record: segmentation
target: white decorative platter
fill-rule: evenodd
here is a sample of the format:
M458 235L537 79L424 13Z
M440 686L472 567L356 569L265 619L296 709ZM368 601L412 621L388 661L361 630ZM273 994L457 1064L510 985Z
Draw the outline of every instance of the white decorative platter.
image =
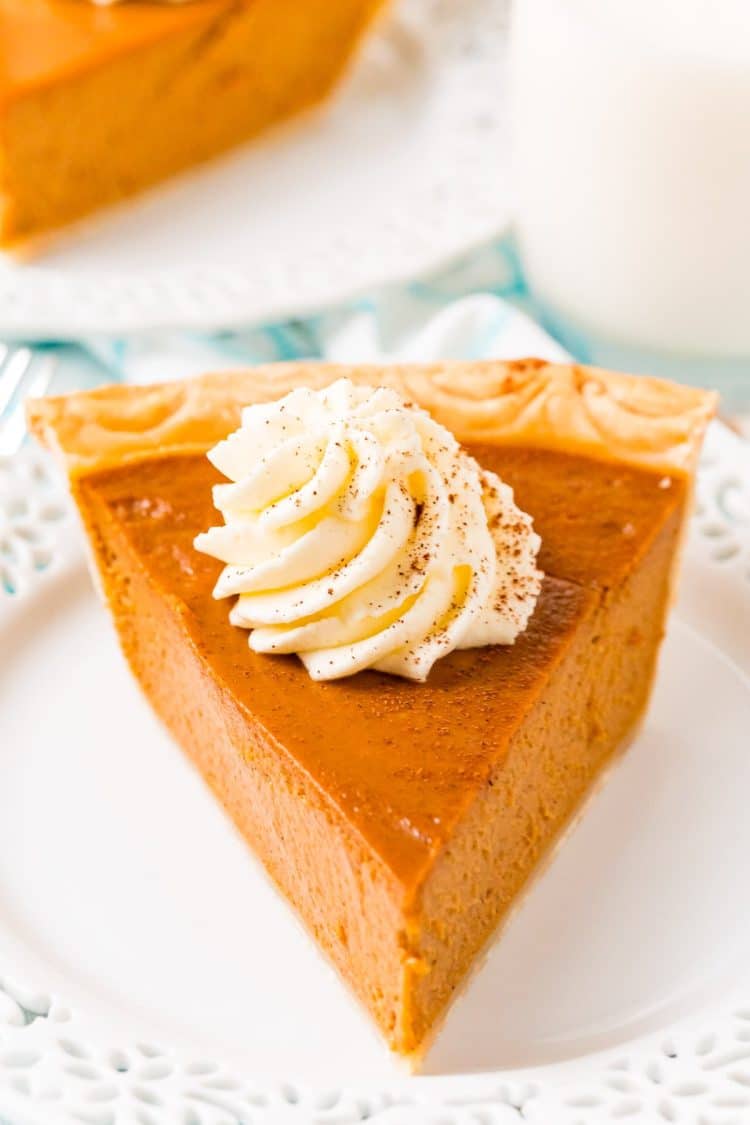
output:
M99 333L124 334L165 327L213 330L315 310L386 283L416 277L498 233L509 217L508 151L504 67L507 0L396 0L383 25L370 40L345 84L327 105L244 149L58 236L37 259L22 263L0 255L0 337L71 339Z
M404 1075L259 872L243 844L136 693L85 575L70 509L45 460L30 452L0 466L0 1065L0 1120L15 1125L346 1125L367 1120L382 1125L597 1125L617 1122L745 1125L750 1119L750 816L750 449L717 423L710 430L678 606L667 639L656 695L645 729L521 907L450 1016L419 1078Z

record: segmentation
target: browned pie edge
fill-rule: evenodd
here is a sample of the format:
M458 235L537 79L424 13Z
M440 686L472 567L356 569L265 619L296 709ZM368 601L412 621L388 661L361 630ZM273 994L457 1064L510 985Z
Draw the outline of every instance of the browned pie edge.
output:
M464 442L512 443L573 452L671 472L692 473L707 424L716 411L716 394L654 378L628 375L574 365L553 364L534 358L512 361L451 362L421 365L349 366L318 363L283 363L147 386L111 385L89 391L29 401L27 411L30 428L41 442L59 456L71 477L160 453L184 453L205 451L238 425L242 406L277 399L296 387L320 388L344 376L357 383L391 386L427 410Z

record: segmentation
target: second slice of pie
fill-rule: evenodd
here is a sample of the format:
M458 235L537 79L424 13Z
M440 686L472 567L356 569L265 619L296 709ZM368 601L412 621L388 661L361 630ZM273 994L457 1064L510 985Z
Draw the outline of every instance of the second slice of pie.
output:
M380 0L196 0L187 3L141 0L102 7L93 0L0 0L0 247L18 244L114 203L227 150L326 97L380 6Z

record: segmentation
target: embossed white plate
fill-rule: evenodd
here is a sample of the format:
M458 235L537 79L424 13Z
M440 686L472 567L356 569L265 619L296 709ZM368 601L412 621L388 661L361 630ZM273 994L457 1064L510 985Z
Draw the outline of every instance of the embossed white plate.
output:
M268 886L220 810L152 717L131 681L82 567L74 523L44 460L30 454L0 467L0 716L0 1121L54 1125L75 1121L95 1125L233 1125L266 1122L471 1125L526 1121L546 1125L597 1125L606 1121L744 1123L750 1120L750 816L750 683L741 669L750 670L750 452L717 423L710 432L680 599L667 639L656 695L645 730L537 884L450 1015L420 1078L403 1076L344 989Z
M0 337L71 339L98 333L130 333L158 327L217 328L260 321L340 302L357 292L419 275L497 233L508 221L508 153L504 90L505 0L395 0L385 22L368 43L351 76L327 105L240 151L63 233L35 260L22 264L0 255Z

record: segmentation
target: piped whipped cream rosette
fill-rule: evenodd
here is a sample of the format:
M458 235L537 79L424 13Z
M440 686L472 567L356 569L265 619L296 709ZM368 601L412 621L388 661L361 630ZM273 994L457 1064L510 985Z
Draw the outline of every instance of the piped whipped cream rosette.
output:
M424 681L436 660L458 648L512 643L527 625L540 591L542 575L535 565L540 543L529 516L515 505L512 490L494 474L483 470L446 429L391 389L360 386L343 379L320 391L298 388L277 402L249 406L243 411L241 427L209 452L209 459L229 481L214 488L214 502L226 522L196 537L196 548L226 563L214 590L215 598L237 598L230 612L231 624L250 630L249 646L258 653L298 655L314 680L337 679L368 668Z

